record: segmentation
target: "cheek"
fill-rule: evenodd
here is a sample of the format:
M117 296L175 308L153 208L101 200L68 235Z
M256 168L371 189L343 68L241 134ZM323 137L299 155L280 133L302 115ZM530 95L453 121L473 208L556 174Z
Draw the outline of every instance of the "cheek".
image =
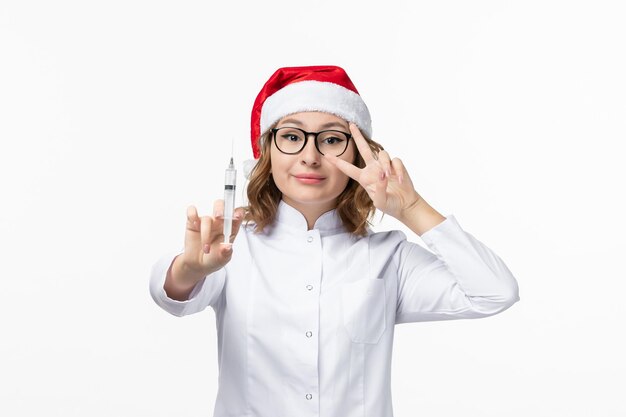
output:
M348 182L350 178L345 174L341 171L339 169L335 168L333 174L333 176L335 179L334 183L336 188L340 188L342 190L346 187Z
M277 150L272 146L272 147L270 151L270 172L273 174L279 173L283 170L282 167L280 155L279 155Z
M270 172L272 176L274 183L281 192L284 193L287 179L288 165L280 152L278 151L272 146L270 153Z

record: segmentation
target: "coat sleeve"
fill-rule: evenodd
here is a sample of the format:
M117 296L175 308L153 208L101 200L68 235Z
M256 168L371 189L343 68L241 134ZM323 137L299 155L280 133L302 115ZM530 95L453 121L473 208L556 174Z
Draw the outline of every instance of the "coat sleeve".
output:
M444 221L420 236L432 252L417 244L405 241L399 246L393 258L398 270L398 292L396 316L396 323L487 317L502 312L519 300L519 291L517 281L502 260L489 248L470 234L463 230L453 215L449 215Z
M225 269L223 268L207 276L198 282L190 294L188 300L182 301L175 300L168 297L164 289L164 285L168 271L176 256L182 252L172 252L161 257L152 267L149 282L149 289L152 297L156 304L171 314L177 316L183 316L199 312L203 310L210 305L215 309L223 288L225 280Z

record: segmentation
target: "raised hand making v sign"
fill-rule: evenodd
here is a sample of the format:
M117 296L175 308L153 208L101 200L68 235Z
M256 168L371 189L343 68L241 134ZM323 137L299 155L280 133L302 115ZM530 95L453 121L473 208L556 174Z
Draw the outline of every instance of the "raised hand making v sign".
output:
M446 218L429 205L416 191L405 167L399 158L391 159L388 153L382 150L376 154L372 150L358 128L353 122L349 126L354 141L366 165L364 168L360 168L344 160L332 155L324 155L324 158L333 164L344 173L357 182L366 190L377 209L398 219L416 234L421 235L446 219Z

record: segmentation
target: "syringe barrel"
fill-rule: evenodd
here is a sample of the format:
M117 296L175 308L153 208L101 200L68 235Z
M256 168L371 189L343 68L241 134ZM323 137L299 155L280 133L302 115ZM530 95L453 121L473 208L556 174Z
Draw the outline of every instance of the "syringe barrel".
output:
M236 185L236 170L234 169L226 169L225 174L225 187L230 186L234 189Z
M231 219L233 218L234 210L235 196L235 192L234 188L230 190L226 189L225 188L224 197L224 218L227 219Z
M223 229L224 239L224 243L229 243L229 239L232 232L232 225L234 209L235 193L234 186L233 189L225 189L224 196L224 225Z
M224 201L224 226L223 230L224 236L224 243L229 243L229 239L232 232L232 222L234 213L236 180L236 170L229 167L225 172Z

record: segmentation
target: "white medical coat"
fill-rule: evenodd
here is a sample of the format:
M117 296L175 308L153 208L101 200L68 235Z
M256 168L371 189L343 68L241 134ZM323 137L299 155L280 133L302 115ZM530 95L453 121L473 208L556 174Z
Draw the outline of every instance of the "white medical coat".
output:
M420 237L432 252L410 241L399 231L372 233L365 237L358 237L346 232L335 210L322 215L309 231L303 214L281 201L274 226L256 235L252 225L243 225L234 243L232 260L222 269L206 277L196 285L187 301L170 300L163 288L167 272L177 252L164 255L153 267L150 280L150 292L156 303L169 313L180 316L196 313L211 305L215 312L217 325L219 376L214 417L389 417L393 416L390 386L392 346L395 323L486 317L503 311L519 300L517 282L502 260L486 246L461 228L453 214Z

